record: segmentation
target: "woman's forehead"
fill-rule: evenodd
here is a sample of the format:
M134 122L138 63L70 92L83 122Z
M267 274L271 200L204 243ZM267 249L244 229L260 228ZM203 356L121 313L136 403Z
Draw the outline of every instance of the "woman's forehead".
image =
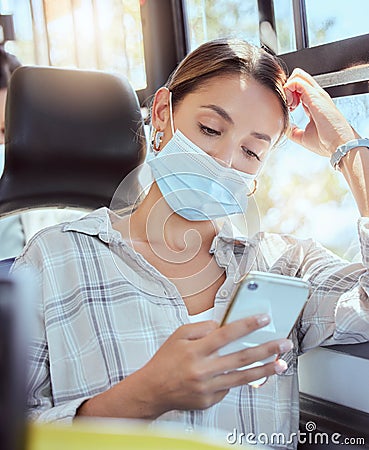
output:
M204 100L209 99L229 105L230 106L245 103L249 103L257 99L258 102L263 101L272 104L279 101L276 95L272 92L270 88L266 87L251 77L236 75L230 76L214 77L199 85L198 87L184 97L187 98L194 102L200 102Z
M182 108L186 108L192 112L194 107L199 111L213 111L216 116L216 107L223 109L236 125L243 126L251 121L254 124L267 130L269 134L279 136L284 128L284 117L280 101L275 93L251 77L239 76L229 76L225 77L214 77L189 94L183 99Z

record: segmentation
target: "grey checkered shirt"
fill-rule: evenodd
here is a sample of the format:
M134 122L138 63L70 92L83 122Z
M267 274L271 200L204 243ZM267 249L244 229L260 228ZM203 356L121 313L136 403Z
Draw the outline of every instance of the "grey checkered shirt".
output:
M31 267L38 272L41 292L37 309L37 321L31 347L28 408L30 418L45 422L55 421L72 422L78 407L87 399L106 390L143 366L178 327L190 322L186 306L173 283L164 276L131 248L111 226L115 215L106 208L102 208L77 221L51 227L42 231L32 239L16 262L14 270L24 266ZM360 218L358 224L363 263L347 263L310 239L298 239L289 235L279 235L260 233L251 239L234 239L225 228L216 236L210 249L218 264L226 269L226 280L215 297L214 320L221 320L235 285L235 278L250 269L304 278L310 282L312 293L301 317L292 334L295 348L283 356L289 366L285 373L271 377L263 387L256 389L246 385L232 389L221 402L205 410L183 411L169 411L156 420L181 423L186 430L207 427L224 430L225 436L236 428L239 433L282 433L286 436L297 431L299 414L297 368L297 355L316 346L341 343L354 343L369 340L369 218Z

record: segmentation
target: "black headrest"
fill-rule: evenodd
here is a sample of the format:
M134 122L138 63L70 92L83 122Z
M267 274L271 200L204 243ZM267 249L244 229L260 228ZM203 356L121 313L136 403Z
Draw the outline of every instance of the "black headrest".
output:
M21 67L14 72L9 88L6 111L5 152L5 168L0 183L0 215L32 208L38 208L51 206L60 207L66 206L91 209L109 205L115 190L126 175L138 166L144 156L142 122L140 110L136 95L126 78L100 72L39 67ZM133 191L139 187L132 186Z

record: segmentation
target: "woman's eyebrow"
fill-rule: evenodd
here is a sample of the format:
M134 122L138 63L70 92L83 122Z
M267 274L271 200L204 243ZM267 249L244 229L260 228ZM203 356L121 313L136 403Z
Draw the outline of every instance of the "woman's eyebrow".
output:
M271 143L271 137L269 135L262 133L256 132L252 132L251 135L256 138L259 139L264 140L269 143Z
M212 110L222 117L225 120L229 123L233 125L235 124L230 116L224 109L217 105L211 104L207 104L209 105L202 105L201 108L207 108Z
M205 108L210 109L217 113L219 115L230 124L234 125L234 121L233 120L227 112L221 107L217 105L211 104L207 104L209 105L202 105L201 108ZM271 138L269 135L255 131L251 133L252 136L258 139L264 140L265 141L269 143L271 143Z

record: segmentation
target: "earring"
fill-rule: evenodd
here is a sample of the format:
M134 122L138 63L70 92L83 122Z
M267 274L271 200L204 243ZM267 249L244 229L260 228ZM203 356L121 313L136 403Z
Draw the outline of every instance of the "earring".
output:
M255 194L255 193L257 189L257 181L256 179L252 180L254 181L254 186L252 191L247 194L247 197L250 197Z
M151 144L154 151L159 151L162 142L162 138L164 134L164 133L158 130L154 129L151 141Z

